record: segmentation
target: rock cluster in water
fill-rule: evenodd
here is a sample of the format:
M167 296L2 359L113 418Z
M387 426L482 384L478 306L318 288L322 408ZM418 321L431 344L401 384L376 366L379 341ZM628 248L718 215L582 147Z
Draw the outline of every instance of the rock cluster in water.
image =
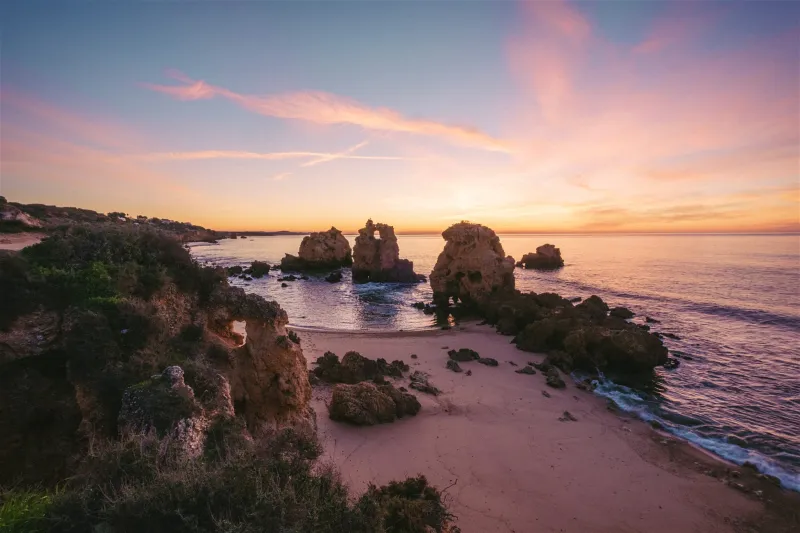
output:
M446 244L430 277L436 312L444 314L457 311L475 313L483 317L501 333L515 336L513 342L522 350L548 354L547 364L564 370L607 371L622 373L637 373L668 363L667 351L659 336L651 333L645 328L626 321L633 314L625 308L615 308L609 317L609 306L597 296L592 296L576 305L554 293L523 293L514 289L513 259L505 256L500 240L492 230L481 225L463 222L452 226L443 233ZM537 254L527 254L529 264L563 264L558 249L550 244L537 248ZM451 353L448 369L459 371L456 361L477 359L476 355L463 350ZM560 386L558 373L547 375L553 386ZM451 300L462 305L450 307Z
M359 282L413 282L424 281L425 277L417 274L413 271L413 262L399 257L399 247L393 226L381 223L375 224L370 218L366 223L364 228L360 229L354 245L352 270L353 280ZM374 237L377 230L379 237Z
M536 248L536 252L525 254L517 264L516 266L528 269L549 270L561 268L564 264L561 254L560 249L551 244L545 244Z
M446 306L451 302L475 303L495 291L514 289L514 261L512 257L506 256L498 236L489 227L466 222L462 222L453 225L442 233L446 243L430 276L430 282L433 293L434 303L440 306Z
M297 257L288 253L281 261L281 269L290 271L319 270L338 268L344 266L352 265L352 251L348 241L338 229L331 227L328 231L311 233L302 240Z

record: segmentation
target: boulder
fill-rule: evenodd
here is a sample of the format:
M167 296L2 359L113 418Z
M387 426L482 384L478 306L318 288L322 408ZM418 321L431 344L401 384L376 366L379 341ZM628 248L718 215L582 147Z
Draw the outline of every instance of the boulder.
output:
M467 348L463 348L458 350L449 350L448 355L452 360L462 362L466 362L480 359L478 352Z
M349 242L337 228L331 227L329 231L311 233L302 240L297 257L287 253L281 261L281 269L287 271L323 270L352 265L352 252Z
M325 277L325 281L332 283L341 282L343 277L343 275L341 271L338 270L331 273L327 276Z
M546 379L546 384L551 387L560 389L566 387L566 383L564 381L561 377L557 369L551 366L545 373Z
M417 275L413 270L413 262L399 258L399 248L393 226L381 223L374 224L370 218L356 237L353 253L353 263L352 268L353 280L359 282L406 282L410 283L424 281L424 276ZM378 239L374 235L376 231L379 235Z
M536 371L530 366L526 366L520 369L516 370L515 369L515 373L522 374L535 375Z
M634 313L625 307L613 307L609 312L609 316L616 317L624 319L629 319L634 317L635 315Z
M564 266L564 262L561 256L560 249L551 244L545 244L536 248L536 252L523 255L522 259L518 262L516 266L528 269L550 270L560 268Z
M247 273L251 275L254 278L260 278L268 274L271 267L268 263L260 261L254 261L249 269Z
M453 225L442 233L446 243L429 278L435 302L446 307L451 299L455 302L474 303L495 291L514 288L514 260L510 256L506 256L499 238L490 228L477 224L462 222Z
M493 358L480 358L476 361L481 364L488 366L492 366L495 367L499 364L497 360Z
M436 396L440 394L440 390L429 382L429 376L423 372L415 371L410 376L410 383L409 387L418 391Z
M449 358L446 364L446 368L454 372L458 373L463 372L463 371L457 361L450 359Z
M329 407L329 415L332 420L350 423L356 425L372 425L391 422L398 418L416 415L421 407L415 396L408 393L400 391L389 384L377 385L367 382L363 382L355 384L338 384L333 388L331 400Z
M346 353L340 362L338 356L331 352L327 352L315 361L316 367L313 371L320 380L330 383L340 383L353 384L364 381L375 381L385 376L402 377L403 373L410 370L409 366L401 360L395 360L389 363L383 358L373 360L365 357L357 352L351 351Z

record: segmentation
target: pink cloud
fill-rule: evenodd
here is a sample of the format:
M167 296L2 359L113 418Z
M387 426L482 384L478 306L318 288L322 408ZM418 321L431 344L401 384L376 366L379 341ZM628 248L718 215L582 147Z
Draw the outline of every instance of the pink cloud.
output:
M141 84L146 88L172 96L180 100L193 100L206 99L218 96L228 99L253 112L270 117L306 121L322 124L352 124L371 130L406 133L437 137L456 144L507 153L512 150L508 142L493 137L474 128L447 124L431 120L409 118L392 109L379 107L375 108L366 106L352 99L320 91L304 91L272 95L244 95L200 81L193 80L176 71L168 71L169 75L184 85L170 86L154 84Z

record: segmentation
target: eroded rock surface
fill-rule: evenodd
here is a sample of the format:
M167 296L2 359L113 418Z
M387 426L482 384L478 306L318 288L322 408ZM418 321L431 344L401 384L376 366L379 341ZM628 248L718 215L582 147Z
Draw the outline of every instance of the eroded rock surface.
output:
M385 376L402 377L403 373L410 370L409 366L401 360L395 360L389 363L384 359L380 358L373 360L365 357L357 352L351 351L345 354L340 362L338 356L331 352L326 352L315 361L316 366L312 372L321 380L330 383L340 383L353 384L363 381L378 381Z
M417 274L413 271L413 262L399 257L399 247L393 226L381 223L374 224L371 219L366 222L365 227L359 230L359 234L355 241L352 266L353 280L359 282L415 282L424 281L425 277ZM375 232L379 233L379 237L375 238Z
M338 268L344 266L352 265L352 251L348 241L338 229L331 227L328 231L311 233L302 240L297 257L287 253L281 261L281 269L290 271L319 270Z
M536 252L525 254L517 264L518 267L522 267L528 269L551 270L563 267L564 262L561 256L560 249L551 244L545 244L536 248Z
M446 243L430 276L430 281L435 304L447 306L451 300L455 302L475 303L493 291L514 289L514 261L512 257L506 256L498 236L490 228L477 224L462 222L450 227L442 233Z
M367 381L354 384L337 384L333 389L331 401L329 408L329 415L332 420L350 423L356 425L372 425L392 422L398 418L416 415L422 407L414 395L396 389L390 384L376 385Z

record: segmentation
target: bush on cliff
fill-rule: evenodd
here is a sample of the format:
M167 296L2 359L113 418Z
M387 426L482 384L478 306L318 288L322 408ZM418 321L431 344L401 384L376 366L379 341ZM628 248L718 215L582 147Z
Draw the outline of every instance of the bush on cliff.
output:
M420 476L380 487L372 486L354 503L334 469L318 464L321 448L313 434L284 430L261 442L236 441L225 456L192 460L170 455L155 436L148 435L103 445L90 453L81 472L67 484L64 490L53 495L24 493L6 496L0 509L0 518L13 513L12 531L37 532L134 531L211 532L312 531L322 533L424 533L431 530L441 532L452 517L443 503L441 493ZM232 424L229 429L235 433L237 425Z

